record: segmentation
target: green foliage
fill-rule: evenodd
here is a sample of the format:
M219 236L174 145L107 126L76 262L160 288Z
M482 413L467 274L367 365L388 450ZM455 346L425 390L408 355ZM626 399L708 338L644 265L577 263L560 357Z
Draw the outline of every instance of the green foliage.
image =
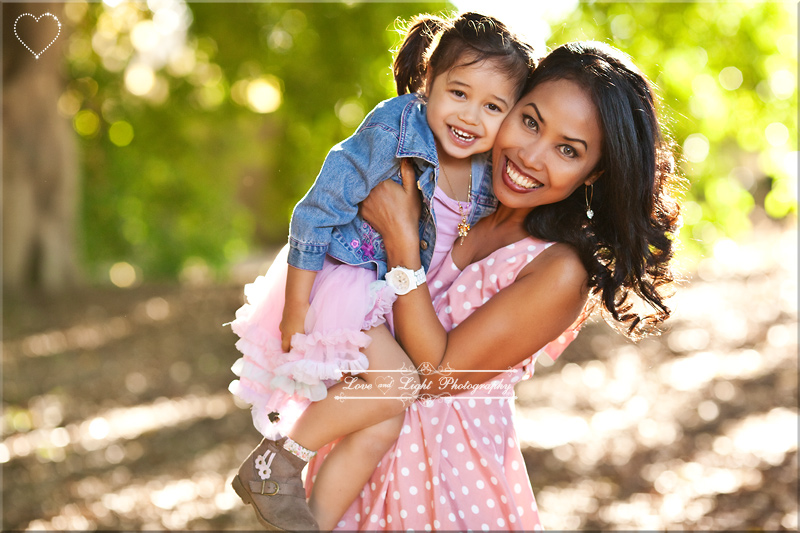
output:
M72 77L64 104L81 136L85 178L82 212L85 259L96 277L105 277L108 264L124 260L141 268L148 279L177 277L186 266L201 266L215 272L259 247L285 242L291 210L313 181L329 148L349 135L372 106L394 94L391 76L391 49L398 44L399 34L392 30L397 19L428 11L437 12L446 6L442 2L389 4L275 3L191 3L189 34L166 64L149 69L142 85L151 89L137 93L137 82L128 78L137 60L137 40L155 17L145 6L125 3L119 5L91 4L75 16L68 59ZM270 113L254 112L254 104L280 105ZM257 87L263 89L260 99L247 93Z
M752 2L725 4L709 2L685 3L596 3L581 4L548 41L551 46L578 39L605 40L630 54L634 61L658 86L669 129L683 156L682 168L690 183L685 199L683 242L688 252L702 253L720 236L736 237L749 230L752 220L768 217L780 219L797 213L796 173L797 119L796 93L797 60L796 45L796 4L772 2Z

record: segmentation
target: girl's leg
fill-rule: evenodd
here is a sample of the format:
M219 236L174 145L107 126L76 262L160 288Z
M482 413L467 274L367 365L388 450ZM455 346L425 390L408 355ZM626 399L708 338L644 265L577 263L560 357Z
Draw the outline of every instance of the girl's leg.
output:
M380 461L397 440L403 425L404 413L349 435L338 442L326 457L316 476L309 503L312 512L322 531L329 531L336 527L337 523L368 481Z
M382 325L368 331L372 341L365 351L371 368L352 383L339 383L330 388L325 399L311 404L302 414L290 432L290 439L310 450L316 451L326 444L344 436L386 420L400 414L417 398L419 377L416 371L396 372L404 365L410 369L410 360L386 327ZM343 399L336 399L339 394Z

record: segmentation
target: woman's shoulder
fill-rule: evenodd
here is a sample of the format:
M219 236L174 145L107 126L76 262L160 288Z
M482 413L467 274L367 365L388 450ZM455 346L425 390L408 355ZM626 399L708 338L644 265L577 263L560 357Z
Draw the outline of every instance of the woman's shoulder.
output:
M569 244L561 242L547 242L531 237L525 240L542 246L541 252L535 256L535 260L531 260L519 274L523 276L534 273L543 274L554 283L563 283L571 285L577 283L584 284L588 274L576 248Z

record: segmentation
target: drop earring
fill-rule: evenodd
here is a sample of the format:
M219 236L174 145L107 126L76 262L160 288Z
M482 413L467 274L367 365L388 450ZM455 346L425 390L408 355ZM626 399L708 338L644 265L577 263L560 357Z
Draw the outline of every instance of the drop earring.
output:
M585 186L586 213L587 218L590 220L593 218L594 214L593 210L591 208L591 203L593 196L593 184Z

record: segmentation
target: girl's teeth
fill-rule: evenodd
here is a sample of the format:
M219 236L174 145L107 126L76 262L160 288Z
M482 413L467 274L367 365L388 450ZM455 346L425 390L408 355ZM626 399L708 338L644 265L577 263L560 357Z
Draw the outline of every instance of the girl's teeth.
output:
M512 165L510 161L508 161L506 167L507 173L511 179L511 181L517 185L527 189L533 189L541 187L543 184L539 183L539 182L525 176L517 171Z
M455 136L462 140L466 141L470 141L474 139L476 137L474 136L462 131L455 128L451 127L451 130Z

